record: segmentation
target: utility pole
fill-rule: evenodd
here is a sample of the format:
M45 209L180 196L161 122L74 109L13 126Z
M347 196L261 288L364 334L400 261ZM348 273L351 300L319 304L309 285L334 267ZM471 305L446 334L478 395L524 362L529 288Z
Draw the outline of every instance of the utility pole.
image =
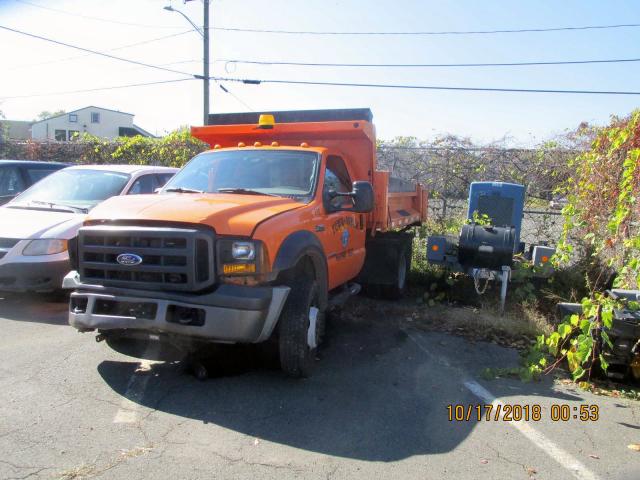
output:
M204 42L203 49L203 103L204 125L208 125L209 121L210 101L210 90L209 67L210 60L209 59L209 0L203 0L204 9L203 32L203 38Z
M204 5L203 20L203 27L201 28L196 25L188 16L179 10L175 9L170 5L163 7L165 10L178 13L186 19L203 38L203 73L202 77L196 74L195 78L202 78L203 82L203 124L208 125L210 106L210 89L209 66L210 62L209 33L209 20L210 0L202 0ZM186 2L191 0L184 0Z

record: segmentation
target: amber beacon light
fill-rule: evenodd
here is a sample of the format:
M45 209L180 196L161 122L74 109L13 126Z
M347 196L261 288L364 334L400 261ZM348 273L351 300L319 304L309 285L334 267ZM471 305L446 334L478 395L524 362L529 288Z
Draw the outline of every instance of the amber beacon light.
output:
M262 129L271 129L273 128L275 124L275 120L274 115L268 114L261 114L259 117L258 123L258 127Z

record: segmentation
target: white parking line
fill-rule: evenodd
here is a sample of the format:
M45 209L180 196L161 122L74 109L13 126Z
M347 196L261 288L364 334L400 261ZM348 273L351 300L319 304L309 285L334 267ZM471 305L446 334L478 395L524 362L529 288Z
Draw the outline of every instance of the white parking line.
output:
M596 480L599 478L584 465L567 452L558 446L537 430L532 427L530 423L523 421L509 421L508 423L515 428L539 448L561 465L563 467L571 472L575 478L583 480ZM464 381L465 387L481 400L488 404L503 406L505 404L474 380Z
M135 423L138 419L138 414L141 402L144 395L147 384L151 376L150 372L154 361L143 359L135 370L130 379L119 408L113 420L113 423ZM159 346L158 342L150 342L143 353L143 357L154 357L158 352Z
M530 423L523 421L510 421L505 423L507 423L514 427L525 437L579 480L597 480L600 478L570 454L558 446L537 430ZM444 359L435 357L422 345L413 332L405 330L405 332L412 341L425 353L433 360L447 367L458 370L461 376L463 384L473 395L487 404L500 405L505 405L498 398L466 374L462 369L452 366Z

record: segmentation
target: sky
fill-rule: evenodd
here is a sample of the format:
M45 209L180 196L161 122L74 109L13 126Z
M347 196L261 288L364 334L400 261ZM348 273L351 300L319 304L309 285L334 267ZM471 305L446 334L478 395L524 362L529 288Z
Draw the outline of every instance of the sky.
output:
M56 40L185 73L173 73L105 58L0 29L0 109L9 120L33 120L41 111L72 110L91 105L133 113L138 126L159 135L183 125L202 125L202 80L193 80L109 90L60 94L55 93L188 78L202 72L202 39L179 14L162 9L169 4L202 25L202 1L161 0L0 0L0 25ZM227 60L247 60L346 63L479 63L640 58L640 27L544 32L454 35L292 35L211 30L212 77L471 87L640 91L640 62L550 66L459 68L385 68L270 66L232 63ZM379 138L414 136L428 141L447 132L487 143L507 137L512 146L532 146L578 126L582 121L604 125L612 115L625 115L640 105L640 96L586 95L413 90L274 84L249 85L231 81L211 82L211 109L213 113L305 109L371 107ZM458 0L211 0L211 27L307 31L365 32L466 31L542 28L640 23L640 3L636 1L540 0L533 2Z

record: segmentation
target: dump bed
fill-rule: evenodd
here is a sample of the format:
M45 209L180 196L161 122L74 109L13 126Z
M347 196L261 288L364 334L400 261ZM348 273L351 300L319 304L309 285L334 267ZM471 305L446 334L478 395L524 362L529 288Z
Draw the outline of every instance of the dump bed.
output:
M423 222L427 216L427 192L421 185L390 177L389 172L377 170L375 130L370 109L338 109L334 110L310 110L219 114L209 115L209 126L192 127L191 132L193 136L216 148L236 148L240 145L276 148L298 147L305 143L310 148L325 148L342 157L348 165L354 181L370 181L373 187L375 196L374 210L367 217L367 228L372 231L383 231ZM261 115L273 115L275 123L259 125Z

